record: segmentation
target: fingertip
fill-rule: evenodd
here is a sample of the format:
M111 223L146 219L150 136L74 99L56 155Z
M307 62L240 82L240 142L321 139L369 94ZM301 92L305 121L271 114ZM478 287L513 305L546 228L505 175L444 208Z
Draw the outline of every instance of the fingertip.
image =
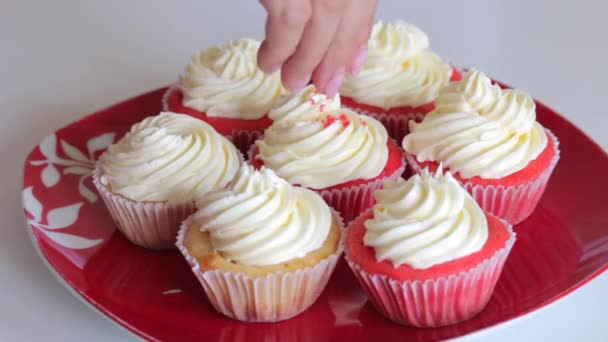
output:
M342 84L345 76L346 68L341 66L338 70L336 70L328 80L325 85L319 86L319 90L327 95L332 97L336 95Z
M361 70L366 59L367 55L367 46L363 46L358 49L358 50L353 58L351 62L348 66L347 70L351 75L355 75L359 73Z
M267 53L268 47L265 40L261 45L257 53L257 63L260 70L267 74L271 74L277 71L282 67L280 62L273 61L268 52Z
M295 77L282 73L282 82L285 87L292 93L296 93L300 91L309 84L311 78L310 74L303 76L299 77Z
M278 64L272 65L269 67L261 67L258 63L258 65L263 72L269 75L274 73L280 70L281 66L281 64Z

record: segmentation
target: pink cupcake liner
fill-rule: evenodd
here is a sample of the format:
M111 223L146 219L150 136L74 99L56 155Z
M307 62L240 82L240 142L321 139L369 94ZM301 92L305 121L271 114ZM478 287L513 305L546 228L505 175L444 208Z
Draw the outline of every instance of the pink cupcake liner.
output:
M324 289L344 249L345 230L338 213L334 212L341 234L340 241L335 253L322 260L316 266L301 269L293 272L277 272L261 277L253 277L245 274L219 270L202 271L196 258L192 257L184 245L185 234L191 223L191 219L186 220L182 225L178 235L176 245L191 267L194 274L199 281L213 307L219 312L234 319L247 322L275 322L285 320L293 317L308 309L317 299Z
M510 222L513 225L520 223L530 216L536 207L545 189L549 179L560 157L559 146L559 141L551 131L545 128L548 138L553 140L555 144L556 152L548 168L537 178L527 183L515 186L504 186L478 185L468 181L459 181L464 188L470 193L482 209ZM415 156L406 152L406 159L413 173L418 173L422 170Z
M417 112L400 114L392 114L381 112L371 112L353 107L343 106L346 108L353 110L360 114L372 117L382 123L390 136L398 142L401 142L405 136L409 133L409 121L421 122L426 114Z
M346 260L364 291L377 310L387 318L399 324L418 327L436 327L448 325L464 321L474 316L483 310L489 301L510 251L515 243L516 237L511 225L505 222L511 235L503 248L499 250L491 257L482 261L474 268L451 275L428 280L398 281L384 275L370 274L363 270L360 266L345 255Z
M196 210L194 202L175 203L163 202L136 202L113 193L100 182L101 171L98 164L93 173L93 183L97 189L110 213L117 227L129 241L142 247L160 250L175 249L175 241L181 223Z
M316 192L335 210L339 212L345 223L349 223L361 213L371 207L376 203L374 195L375 191L382 188L384 181L395 181L403 175L407 164L403 159L401 166L394 172L390 175L382 178L377 179L369 183L337 189L325 190L310 189ZM256 149L256 144L252 145L247 154L251 162Z

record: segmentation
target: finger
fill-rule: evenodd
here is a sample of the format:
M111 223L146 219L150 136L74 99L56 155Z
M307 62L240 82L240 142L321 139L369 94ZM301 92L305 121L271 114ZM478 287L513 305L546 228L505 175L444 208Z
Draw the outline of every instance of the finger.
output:
M346 70L351 74L358 74L362 68L364 63L367 56L367 45L371 32L374 22L374 16L375 10L377 6L377 0L373 0L373 5L372 15L367 17L367 22L363 24L364 29L361 33L358 48L355 53L350 62L347 66Z
M360 47L355 51L357 51L346 68L346 71L351 74L354 75L358 74L362 68L363 65L367 56L367 49L366 45L360 45Z
M303 32L300 42L294 54L284 63L281 71L283 83L293 91L297 91L306 85L310 80L312 72L321 61L327 51L339 24L343 9L349 0L312 0L312 14L311 18Z
M320 92L324 93L329 96L332 97L337 93L340 87L343 82L346 71L344 66L339 67L325 83L324 85L318 88Z
M279 69L288 57L292 55L297 47L307 22L308 22L312 12L309 1L295 0L260 0L261 3L268 13L265 30L266 32L266 37L259 49L257 57L258 66L266 73L271 73Z
M354 3L350 2L345 11L333 41L326 54L314 73L313 81L319 90L329 95L333 95L338 91L344 76L345 71L352 72L361 67L366 56L366 52L367 40L369 36L370 28L373 24L373 19L376 6L376 0L371 1L367 0Z

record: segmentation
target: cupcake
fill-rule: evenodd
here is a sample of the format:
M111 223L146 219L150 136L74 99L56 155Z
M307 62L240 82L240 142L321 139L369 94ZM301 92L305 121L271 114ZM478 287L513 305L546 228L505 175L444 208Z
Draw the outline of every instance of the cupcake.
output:
M100 157L93 175L93 182L103 199L111 215L119 229L129 241L140 246L155 249L165 249L174 248L177 232L182 221L195 211L195 200L212 190L223 188L233 178L242 162L242 157L234 146L224 137L203 121L185 115L168 112L163 112L158 115L149 117L134 125L122 139L108 148Z
M535 104L532 98L521 90L507 89L503 90L482 73L471 69L461 81L455 82L444 88L436 102L436 109L420 123L410 123L411 133L404 138L402 143L413 173L427 167L433 172L441 162L477 201L483 209L514 224L518 224L530 215L538 203L550 176L559 158L558 140L552 133L537 122Z
M364 114L372 116L384 124L391 136L399 142L408 131L408 124L410 120L420 121L424 115L434 109L434 101L442 88L452 80L460 79L460 73L434 53L429 50L429 40L426 34L414 25L399 21L392 23L386 23L381 21L374 24L368 44L368 56L361 71L356 75L347 76L340 90L344 105Z
M269 169L254 170L251 165L243 165L225 190L210 193L197 202L198 211L185 221L178 235L177 246L191 266L211 303L218 312L238 320L252 322L272 322L288 319L304 311L314 303L323 290L342 252L344 235L342 222L338 214L332 211L318 194L305 188L292 186Z
M169 88L163 97L163 106L164 110L187 114L206 121L220 133L230 138L238 148L245 153L249 147L271 122L267 114L274 101L285 92L278 72L268 76L257 67L257 53L260 43L250 39L242 39L201 50L193 57L177 84Z
M396 323L418 327L434 327L452 324L467 320L483 310L490 298L508 255L515 241L515 234L509 224L488 213L484 213L475 201L457 182L450 174L431 173L426 169L406 181L402 179L384 184L384 188L375 193L377 204L353 221L349 226L346 241L346 259L364 291L380 313Z
M256 142L251 153L252 163L257 167L264 165L292 184L306 187L316 191L335 209L341 214L346 223L374 204L373 191L379 188L384 180L398 178L404 172L405 164L402 151L394 141L388 138L386 130L377 120L340 107L339 94L331 98L316 92L314 86L307 86L300 93L282 97L268 115L274 122L265 132L263 137Z

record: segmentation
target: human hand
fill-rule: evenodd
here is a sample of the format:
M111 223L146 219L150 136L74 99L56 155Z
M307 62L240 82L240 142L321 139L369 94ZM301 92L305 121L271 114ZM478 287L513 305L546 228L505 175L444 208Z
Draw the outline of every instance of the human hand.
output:
M366 56L367 41L374 21L377 0L259 0L268 13L266 24L266 37L258 52L258 66L267 74L281 69L281 78L284 85L293 92L303 88L312 80L318 90L332 96L338 91L346 72L358 73L362 66Z

